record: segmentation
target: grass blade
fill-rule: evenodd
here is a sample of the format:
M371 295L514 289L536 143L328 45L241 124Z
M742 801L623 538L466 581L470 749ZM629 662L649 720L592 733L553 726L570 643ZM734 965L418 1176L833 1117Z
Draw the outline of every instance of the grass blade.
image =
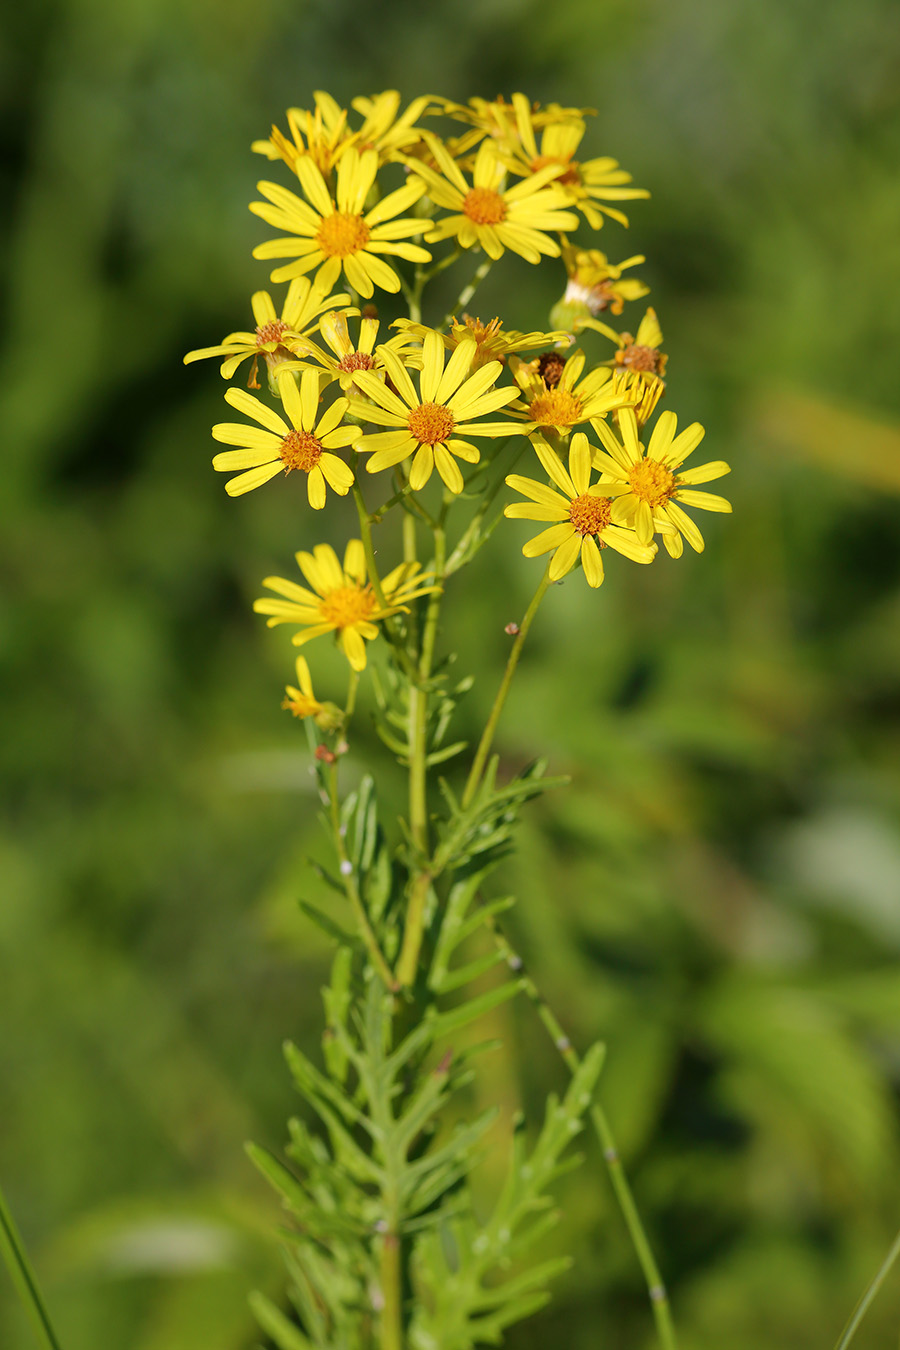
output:
M836 1350L846 1350L886 1277L900 1254L900 1233L899 1231L888 1253L878 1271L860 1299L837 1344Z
M36 1330L40 1344L46 1350L60 1350L60 1344L55 1333L34 1272L6 1201L3 1191L0 1186L0 1251L9 1270L13 1283Z

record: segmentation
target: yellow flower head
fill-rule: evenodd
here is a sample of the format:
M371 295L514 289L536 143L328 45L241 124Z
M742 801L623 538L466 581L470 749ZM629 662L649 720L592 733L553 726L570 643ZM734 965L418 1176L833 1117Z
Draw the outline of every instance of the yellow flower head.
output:
M533 444L543 467L557 490L532 479L515 474L507 476L506 482L530 500L505 506L504 513L509 518L554 522L523 546L523 555L533 557L555 550L549 569L550 580L555 581L566 575L580 558L586 579L592 588L600 587L605 577L600 549L610 546L635 562L650 563L656 554L656 545L640 543L632 529L612 523L613 500L607 496L603 484L591 485L592 449L585 434L577 432L571 439L568 473L555 451L541 438L535 438Z
M535 133L537 126L534 113L524 95L516 93L513 97L520 147L516 153L500 155L509 171L520 176L527 176L543 170L547 166L554 166L560 174L556 182L569 193L569 199L585 217L592 230L601 228L605 214L627 227L628 219L622 212L607 204L612 201L650 197L646 190L624 186L632 182L631 175L620 169L617 161L607 156L579 162L574 158L586 129L584 121L572 119L553 122L545 127L538 147Z
M286 686L286 696L282 704L282 708L289 711L298 718L315 717L323 711L324 705L315 698L308 663L302 655L296 657L296 675L298 687Z
M361 151L371 149L377 152L380 163L385 163L412 149L421 137L415 122L428 112L433 101L427 96L415 99L403 113L399 115L400 95L395 89L370 97L357 97L350 106L364 118L362 125L355 130L348 124L348 115L327 92L314 92L315 112L293 108L287 112L290 140L276 126L267 140L253 142L252 149L272 160L282 158L296 174L299 159L309 156L326 179L345 152L351 148Z
M613 368L613 389L629 394L629 402L633 405L639 427L643 427L649 420L665 389L664 374L668 358L660 349L664 338L654 309L649 306L635 336L628 333L618 334L598 323L591 325L603 331L617 342L618 349L613 359L606 363Z
M611 389L609 371L601 365L579 381L586 359L583 352L577 351L567 360L559 352L546 354L553 360L535 363L526 364L512 359L510 368L523 396L512 410L524 418L523 429L528 435L551 428L564 436L582 423L605 416L610 410L623 407L630 401L628 395Z
M378 622L391 614L407 610L408 601L435 590L416 563L401 564L385 577L381 584L386 604L382 609L367 576L364 551L360 539L348 542L342 566L330 545L316 545L312 554L301 551L294 556L312 590L283 578L267 577L262 584L275 592L279 599L262 598L254 602L254 611L268 616L268 627L290 622L301 627L291 640L298 646L326 633L335 632L340 646L353 670L360 671L366 667L366 642L378 637Z
M552 181L558 176L558 167L548 166L507 190L503 190L505 171L490 141L483 142L476 156L471 186L444 145L427 131L423 135L437 166L437 170L419 162L409 162L413 180L425 183L434 203L454 213L436 222L425 236L425 242L435 242L454 236L463 249L480 246L495 261L507 250L517 253L529 262L539 263L541 255L559 256L560 246L545 232L574 230L578 224L578 216L562 208L571 202L571 195Z
M594 328L617 341L618 337L615 331L598 322L596 316L605 310L615 315L621 314L626 301L637 299L649 293L649 288L636 278L622 278L625 269L644 263L644 255L635 255L616 265L610 263L606 255L600 250L577 248L567 240L562 244L562 255L568 278L565 294L551 312L551 322L576 333L585 328Z
M307 476L308 499L312 508L321 509L325 503L327 484L340 495L346 495L353 483L353 472L344 461L331 452L354 443L360 434L359 427L340 424L348 406L347 400L339 397L316 422L319 399L319 376L314 370L302 372L299 391L294 375L282 371L277 378L278 389L291 424L253 396L241 390L229 389L225 395L227 403L261 423L259 427L230 423L216 424L212 430L213 439L241 448L219 453L213 458L213 467L219 471L244 470L225 484L230 496L241 495L263 484L280 472L303 471Z
M546 333L539 332L523 333L513 330L504 330L499 317L486 324L464 313L462 320L452 319L449 333L441 336L445 347L452 352L463 340L474 340L476 345L472 366L473 372L492 360L504 361L508 355L541 348L548 348L557 343L571 344L571 334L562 330ZM430 329L426 325L402 318L395 321L391 326L400 329L404 363L411 368L421 368L421 345Z
M324 176L328 176L341 156L353 142L347 130L347 112L339 107L331 96L320 91L314 93L315 111L293 108L286 110L290 140L274 124L269 139L253 141L251 149L271 160L282 159L296 174L299 160L309 158Z
M424 248L402 241L423 231L422 220L400 217L426 191L421 179L411 179L405 186L389 194L366 212L363 207L375 182L379 156L373 149L358 153L352 146L342 155L337 170L336 194L333 198L319 169L308 155L297 162L296 171L308 203L275 183L261 182L257 187L269 201L251 203L250 209L272 226L290 231L292 236L267 241L253 250L254 258L296 257L297 261L273 270L272 281L287 280L318 268L319 285L330 289L343 271L350 286L364 297L371 297L375 286L390 292L398 292L401 284L396 271L378 255L393 255L415 262L429 262L432 256Z
M355 380L359 371L371 371L384 380L385 368L379 351L375 351L380 321L370 317L360 317L357 344L351 338L346 315L332 310L321 318L319 329L329 351L310 341L306 342L304 356L314 360L327 371L330 378L338 381L343 392L349 396L362 394ZM391 339L389 345L399 348L400 338Z
M509 102L501 96L493 101L473 96L465 106L445 99L440 101L445 115L469 125L471 129L452 143L454 156L460 157L485 137L491 138L499 148L512 151L518 147L515 99L524 99L524 94L513 95L513 102ZM594 109L563 108L559 104L553 103L542 107L538 104L530 105L533 125L541 128L554 124L581 120L586 115L594 115Z
M256 326L255 332L235 332L224 338L221 345L189 352L184 358L184 364L209 357L226 356L219 371L225 380L231 379L241 363L248 358L254 358L247 387L259 388L256 375L258 357L262 354L272 375L283 362L291 360L293 354L304 349L306 336L318 327L317 320L323 311L350 304L350 297L346 292L329 296L319 285L312 285L307 278L297 277L291 283L279 318L269 293L262 291L256 292L250 300Z
M395 352L384 346L379 350L396 392L388 388L370 373L360 372L357 382L372 403L351 399L351 413L392 430L362 437L356 450L373 454L367 465L368 472L378 472L413 456L408 483L415 491L423 487L436 467L447 489L458 494L465 485L456 458L472 463L479 462L479 450L464 437L506 437L522 430L516 422L477 422L472 420L504 407L516 397L515 388L492 389L503 368L501 362L491 362L469 375L476 348L474 340L460 341L444 367L446 351L441 335L431 329L424 336L418 392L409 372Z
M399 116L400 94L395 89L370 97L356 97L350 105L364 117L363 125L354 133L356 146L361 151L374 148L382 164L397 159L402 153L410 151L421 139L421 130L415 125L420 117L438 109L435 100L429 96L422 96L416 99Z
M681 507L685 505L718 512L732 512L731 504L721 496L693 490L694 485L711 481L731 471L724 461L715 461L683 471L681 465L700 443L706 431L699 423L692 423L676 437L677 417L668 410L659 417L646 450L640 441L637 421L633 409L623 409L618 416L621 441L604 422L593 422L594 427L606 451L594 450L592 464L602 472L601 489L616 498L611 517L615 524L632 527L640 543L649 544L655 531L660 533L668 551L674 557L681 556L683 549L682 535L698 553L704 549L703 538L695 523Z

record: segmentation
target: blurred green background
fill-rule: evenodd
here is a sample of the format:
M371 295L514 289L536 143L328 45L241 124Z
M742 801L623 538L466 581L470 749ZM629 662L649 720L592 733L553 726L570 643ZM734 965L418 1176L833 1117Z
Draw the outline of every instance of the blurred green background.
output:
M627 7L585 0L362 4L295 0L39 0L6 8L0 39L4 193L0 642L5 680L0 851L0 1174L42 1274L67 1350L246 1350L260 1342L245 1305L251 1286L280 1291L276 1203L242 1155L247 1136L278 1148L295 1101L279 1054L282 1037L314 1042L329 951L295 906L316 888L303 860L321 851L303 735L278 707L292 649L249 612L262 577L323 536L297 492L266 490L229 502L209 465L224 392L214 364L183 368L181 354L247 325L249 295L268 275L249 255L262 227L246 210L258 176L289 177L249 153L249 142L322 87L342 101L389 87L461 98L512 93L599 109L585 141L592 154L614 154L653 195L595 240L615 261L641 251L670 354L667 407L707 425L709 457L730 460L734 517L709 517L707 554L614 569L598 595L572 577L541 613L502 728L501 747L511 769L542 753L574 782L532 809L502 883L519 894L513 934L577 1044L609 1040L604 1096L668 1277L685 1350L803 1350L830 1346L900 1223L897 1091L900 1074L900 388L900 107L900 10L894 0L823 6L813 0L637 0ZM653 1343L640 1277L597 1157L566 1188L557 1245L577 1258L549 1310L509 1335L510 1347L635 1350ZM469 735L484 716L507 645L502 625L519 616L537 575L518 553L527 530L507 524L465 578L442 640L479 679L460 717ZM562 1069L525 1003L497 1025L508 1041L482 1091L537 1110ZM539 329L562 288L561 267L496 269L476 313ZM859 1350L896 1344L900 1308L896 1274L858 1336ZM26 1350L30 1336L0 1278L0 1346ZM383 761L373 736L362 730L354 770ZM317 691L340 665L317 643ZM338 543L353 526L338 507L325 526Z

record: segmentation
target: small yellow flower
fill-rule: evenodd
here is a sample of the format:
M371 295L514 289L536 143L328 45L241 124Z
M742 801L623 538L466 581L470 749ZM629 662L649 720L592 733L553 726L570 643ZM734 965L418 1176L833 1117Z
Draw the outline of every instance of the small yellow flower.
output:
M437 205L454 212L432 225L425 237L425 242L435 242L454 236L464 250L479 245L491 259L499 259L507 249L536 264L542 255L559 256L561 246L544 231L565 231L577 228L578 216L561 208L571 202L571 195L553 181L559 173L557 166L548 166L507 190L502 189L505 172L491 143L484 140L476 156L471 187L444 145L430 133L424 131L423 138L431 151L439 172L423 163L410 161L410 169L414 179L425 183L430 197Z
M349 306L352 298L346 293L330 295L304 277L298 277L291 281L280 317L269 294L263 291L257 292L251 297L251 306L256 325L255 332L235 332L227 336L219 346L190 351L183 359L185 364L209 357L226 356L219 373L227 380L231 379L242 361L253 358L248 388L259 388L256 378L257 359L262 355L272 374L297 351L305 348L304 337L318 327L317 321L322 312L340 306Z
M623 409L618 416L621 441L603 421L592 424L607 451L594 450L593 465L602 472L601 489L616 497L612 512L613 523L633 528L640 543L649 544L655 532L659 532L668 551L674 558L682 555L684 536L697 553L704 549L703 538L695 523L681 507L685 505L717 512L731 512L732 506L726 499L711 493L693 491L694 485L710 481L730 472L729 464L717 460L682 472L680 466L702 441L706 430L698 423L691 424L676 437L677 417L668 410L659 417L646 450L640 441L637 420L632 409Z
M649 306L640 324L636 336L626 333L615 335L619 348L610 364L615 366L619 372L640 377L663 377L668 358L659 350L664 338L654 309Z
M663 336L654 308L648 308L635 337L628 333L618 334L600 324L593 324L617 342L618 350L612 360L606 363L613 368L613 389L629 394L629 402L633 405L639 427L643 427L649 420L665 390L664 374L668 357L659 350L663 341Z
M423 231L423 220L399 217L426 191L421 179L413 179L365 212L364 205L375 182L379 156L373 149L358 153L352 146L342 155L338 167L335 199L331 194L319 169L308 155L297 161L296 171L308 203L275 183L261 182L256 186L269 201L251 203L250 209L272 226L290 231L293 236L268 241L255 248L252 256L262 259L294 257L298 260L273 270L272 281L284 281L318 268L319 286L332 288L343 270L349 285L365 298L371 297L375 286L390 292L400 291L400 277L380 255L398 256L412 262L430 262L431 254L419 246L402 241Z
M517 154L500 156L511 172L521 176L533 174L550 165L562 171L556 182L569 192L569 199L585 217L592 229L599 229L603 224L603 216L607 215L628 227L628 219L621 211L606 204L611 201L650 197L646 190L624 186L632 181L631 175L620 169L617 161L607 156L580 162L574 158L586 129L585 122L578 120L555 121L544 128L539 148L535 136L537 124L531 106L523 94L513 94L513 101L521 147Z
M621 314L626 301L635 300L649 293L649 288L636 278L622 278L623 271L646 261L643 255L635 255L616 265L610 263L606 255L600 250L577 248L567 240L562 244L562 255L568 278L565 294L551 312L551 321L575 334L584 328L594 328L617 341L618 335L615 331L598 322L597 315L605 310L615 315Z
M286 689L286 696L282 704L282 708L289 711L295 716L301 719L318 716L325 706L315 698L308 663L303 655L298 655L296 661L296 675L298 688L288 685Z
M293 374L282 372L277 377L278 389L291 424L253 396L241 390L229 389L225 396L227 403L261 423L260 427L229 423L217 424L212 429L213 439L241 448L218 453L213 460L213 467L219 471L245 470L226 483L226 491L232 496L241 495L267 482L282 470L286 473L297 470L306 473L309 504L316 509L322 509L326 498L326 482L338 495L346 495L353 483L353 471L331 451L354 443L360 434L359 427L340 424L348 406L347 400L339 397L316 422L319 399L319 375L313 370L302 372L299 391Z
M524 398L511 409L525 419L523 429L527 435L551 428L563 436L582 423L605 416L610 410L624 407L630 400L626 393L613 390L610 384L610 372L602 366L594 369L579 382L586 358L583 352L578 351L560 365L561 355L553 352L555 360L547 365L548 382L539 364L527 364L511 360L511 370Z
M263 154L270 160L282 159L296 174L298 161L308 157L325 176L330 175L334 166L353 142L347 131L347 112L341 108L330 95L318 91L314 94L315 112L294 107L287 110L287 117L290 141L274 124L269 139L253 141L251 148L254 152Z
M548 348L558 343L569 345L572 340L569 332L563 331L522 333L514 330L503 330L500 318L496 318L485 324L479 319L464 314L461 321L452 318L449 333L441 336L445 347L452 352L462 340L473 339L477 345L472 367L473 371L494 360L503 361L508 355L541 348ZM403 355L405 363L412 368L421 368L421 345L427 332L431 331L426 325L402 318L394 321L391 326L399 329L402 335Z
M318 327L330 351L325 351L317 343L306 341L304 356L312 358L327 371L331 378L338 381L343 392L348 396L362 394L355 380L359 371L370 371L383 381L385 370L384 363L375 348L380 324L376 318L364 317L360 318L357 345L351 339L346 315L332 310L323 316ZM401 339L394 337L388 345L399 348Z
M469 125L471 130L452 143L453 152L457 159L485 137L490 137L499 148L514 151L519 143L516 127L516 110L514 102L507 102L502 96L492 101L473 96L465 106L446 99L439 100L445 115ZM557 123L567 123L595 113L593 109L564 108L554 102L543 107L538 104L530 105L533 125L541 128ZM514 95L514 99L522 99L524 95Z
M314 92L315 112L294 108L287 112L290 140L274 126L268 140L254 142L252 149L272 160L282 158L296 174L298 160L309 156L327 179L345 151L353 147L358 151L373 149L378 153L380 164L392 160L402 152L411 150L420 139L420 133L415 124L421 116L429 112L434 101L428 96L418 98L399 116L400 94L395 89L370 97L357 97L350 106L364 117L362 125L355 130L348 124L348 115L327 92Z
M363 546L359 539L348 542L342 566L330 545L316 545L312 554L301 551L294 556L312 591L284 578L267 577L262 584L275 592L279 599L262 598L254 602L254 611L269 616L266 624L270 627L285 623L297 624L304 630L294 634L292 641L299 646L314 638L330 632L337 633L338 644L354 670L360 671L366 667L366 642L378 637L378 622L397 612L407 612L408 601L436 590L416 563L403 563L387 575L381 583L387 607L381 608L373 588L368 581Z
M392 161L415 146L421 140L421 131L416 125L420 117L438 109L432 96L422 96L416 99L399 116L400 94L395 89L370 97L358 97L352 100L351 107L365 118L363 125L353 134L358 150L375 149L381 163Z
M506 483L531 500L506 506L503 513L509 518L555 522L523 546L525 557L535 557L555 549L549 570L550 581L558 580L569 572L580 558L587 582L592 588L600 587L605 577L600 549L610 546L637 563L651 563L656 553L656 545L640 544L633 530L612 523L613 500L605 494L605 484L591 484L592 449L585 433L576 433L571 440L568 473L555 451L541 438L535 438L533 444L543 467L559 491L516 473L506 477Z
M428 481L435 467L448 490L459 494L465 484L455 456L469 463L478 463L480 451L464 437L506 437L522 430L516 422L476 422L472 420L503 407L517 396L515 388L492 389L503 368L500 362L490 362L474 374L469 374L476 348L474 340L460 342L444 368L445 350L442 335L432 330L424 335L419 392L397 353L383 346L379 350L396 393L367 372L360 372L356 381L372 403L351 399L351 413L361 418L392 429L385 432L363 436L356 447L359 452L372 452L366 468L373 473L393 466L413 455L408 482L417 491Z

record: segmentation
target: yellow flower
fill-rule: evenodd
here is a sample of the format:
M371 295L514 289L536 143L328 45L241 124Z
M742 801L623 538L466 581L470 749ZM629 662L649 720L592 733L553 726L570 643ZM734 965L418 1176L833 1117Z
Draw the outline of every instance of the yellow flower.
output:
M323 711L324 705L315 699L308 663L303 655L298 655L296 662L296 677L299 688L286 685L286 697L282 704L282 708L289 711L298 718L315 717Z
M445 347L452 352L462 340L473 339L477 345L472 367L473 371L494 360L502 361L509 355L524 351L551 347L555 344L570 344L572 340L569 332L564 331L523 333L513 330L503 330L500 318L496 318L485 325L481 320L464 314L461 322L455 318L451 320L450 332L442 337ZM423 324L402 318L394 321L391 326L401 330L404 362L411 368L421 368L421 345L426 334L431 330Z
M363 545L359 539L348 542L342 566L330 545L316 545L312 554L301 551L294 556L312 591L286 579L275 577L266 578L263 584L282 599L263 598L254 602L254 611L268 616L267 623L270 627L285 623L296 623L303 630L294 634L292 641L298 646L329 632L335 632L340 646L353 669L359 671L366 667L366 642L378 637L378 622L391 614L407 610L408 601L438 588L426 583L428 579L416 563L401 564L385 577L381 583L386 606L382 609L367 576Z
M618 334L600 324L594 324L617 342L619 349L612 360L606 363L613 368L613 388L628 394L640 428L646 424L665 390L664 374L668 357L659 350L663 340L662 332L654 309L649 306L634 338L630 333Z
M586 580L592 588L600 587L605 577L600 549L610 546L637 563L651 563L656 553L656 545L640 544L633 531L612 523L613 500L605 494L605 484L590 485L592 450L585 433L576 433L571 440L568 473L553 449L542 438L535 438L533 443L542 465L559 491L521 475L508 475L505 482L531 500L506 506L503 513L510 518L555 522L523 546L525 557L535 557L555 549L549 570L550 581L559 580L573 568L580 557Z
M617 341L618 337L615 331L598 322L596 316L606 309L613 315L621 314L625 302L637 299L649 293L649 288L636 278L622 278L625 269L644 263L644 255L635 255L616 265L610 263L606 255L600 250L577 248L567 240L562 244L562 255L568 278L565 294L551 312L551 322L576 333L584 328L594 328Z
M693 490L694 485L710 481L730 472L729 464L717 460L682 472L680 466L701 442L706 430L698 423L691 424L676 437L677 420L674 413L666 411L658 419L646 450L640 442L637 420L632 409L624 409L618 414L621 442L606 424L597 421L593 424L607 452L595 450L592 464L602 472L601 489L617 498L612 511L613 523L633 527L640 542L649 544L655 531L659 532L668 551L674 557L682 556L684 536L698 553L704 549L703 538L695 523L682 508L682 504L718 512L732 512L731 504L721 496Z
M328 176L341 156L352 143L346 127L347 112L339 107L331 96L318 91L314 94L315 112L297 108L287 109L287 118L291 141L274 124L268 140L255 140L251 147L254 152L261 153L271 160L282 159L296 174L299 161L308 157L318 168L323 175Z
M294 108L287 111L291 141L274 126L269 139L253 143L252 149L272 160L282 158L296 174L298 160L309 156L326 178L344 153L351 148L361 151L368 149L376 150L381 164L393 159L401 152L411 150L421 137L415 122L429 110L433 100L427 96L417 98L399 117L400 93L391 89L372 97L357 97L350 106L364 117L362 125L354 131L348 124L348 115L327 92L314 92L315 112Z
M632 182L631 175L620 169L617 161L607 156L579 162L574 157L586 130L584 121L571 119L553 122L544 128L539 148L534 134L538 124L527 99L521 94L513 94L513 101L521 147L517 153L500 155L509 171L521 176L534 174L549 165L563 170L556 182L568 191L569 199L583 214L593 230L602 227L604 213L627 227L628 219L621 211L606 204L611 201L650 197L646 190L623 186Z
M511 410L526 418L522 429L528 434L551 428L564 435L580 424L606 415L610 410L623 407L630 401L627 394L612 390L609 371L602 366L594 369L578 383L586 359L583 352L579 351L566 360L554 352L555 361L546 363L546 373L540 369L540 363L526 364L512 359L511 364L512 373L523 394L523 399Z
M401 152L409 150L421 140L421 131L414 125L420 117L437 108L432 97L422 96L414 100L399 117L400 94L395 89L370 97L356 97L350 105L365 118L362 125L354 135L359 150L374 149L383 163L396 159Z
M515 123L516 111L514 103L507 102L502 96L494 100L472 97L465 106L446 99L439 100L445 115L470 125L471 130L452 142L454 156L459 157L485 137L490 137L501 149L514 150L519 143ZM596 110L568 108L553 103L542 107L538 104L532 105L533 126L542 127L555 123L582 119L587 114L593 115ZM514 99L525 97L522 95L514 95Z
M499 409L516 398L515 388L492 389L503 368L500 362L492 362L469 375L477 344L471 339L459 343L444 368L445 350L441 334L430 330L424 337L418 393L408 371L394 351L382 346L379 350L396 393L367 372L360 372L356 381L372 403L351 399L351 413L392 430L363 436L356 447L359 452L373 452L366 469L374 473L414 456L409 473L409 485L416 491L427 483L435 467L448 490L460 493L465 483L454 456L472 464L479 462L479 450L462 437L506 437L522 430L516 422L473 422L475 418Z
M350 336L346 315L332 311L323 316L319 324L320 331L330 351L324 351L317 343L306 341L304 355L312 358L327 371L331 379L338 381L343 392L348 395L361 393L355 379L360 370L371 371L383 380L385 368L380 354L374 351L380 324L376 318L364 317L360 318L358 340L355 346ZM394 337L388 344L399 348L400 338Z
M277 376L278 389L291 427L276 412L243 390L229 389L225 395L227 403L261 423L260 427L229 423L217 424L212 429L213 439L242 448L216 454L212 466L219 471L245 470L226 483L226 491L232 496L241 495L265 483L281 471L301 470L307 474L308 499L313 508L322 509L326 498L326 483L340 495L346 495L353 483L353 473L346 463L330 451L353 444L360 434L357 426L339 425L348 405L346 399L337 398L316 423L319 398L319 375L311 370L302 373L299 391L293 374L284 371Z
M443 144L427 131L422 136L431 151L440 172L422 163L409 161L414 180L425 182L430 197L438 205L454 213L436 222L425 236L425 242L436 242L455 235L461 248L481 247L495 261L508 249L533 263L540 262L540 255L559 256L560 246L544 232L577 229L578 217L571 212L560 209L571 201L571 195L552 181L558 176L558 167L549 166L507 190L502 190L505 172L490 141L483 142L476 155L472 187Z
M318 326L317 318L325 310L351 305L350 295L342 293L329 296L319 285L312 285L307 278L299 277L291 281L280 318L269 294L263 291L257 292L251 297L251 306L256 325L255 332L235 332L224 338L221 345L192 351L183 358L185 364L209 357L226 356L219 373L227 380L231 379L241 363L248 358L253 358L248 388L259 388L256 378L257 359L262 354L271 374L297 350L305 347L303 339Z
M272 281L287 280L318 268L319 285L330 288L336 284L342 269L350 286L364 297L371 297L376 286L391 292L399 291L401 283L396 271L377 254L395 255L413 262L430 262L431 254L419 246L401 241L421 232L424 227L422 220L400 217L426 190L420 179L413 179L364 213L364 205L375 182L379 157L373 149L359 154L352 146L341 158L337 168L336 199L332 198L322 175L309 155L297 161L296 171L309 204L275 183L261 182L257 186L269 202L251 202L250 209L273 227L286 229L294 235L265 242L252 251L255 258L297 257L297 261L273 270Z
M654 309L649 306L640 324L636 336L626 333L615 335L619 348L610 364L615 366L621 373L643 377L661 377L664 373L668 358L659 350L663 341L663 335Z

